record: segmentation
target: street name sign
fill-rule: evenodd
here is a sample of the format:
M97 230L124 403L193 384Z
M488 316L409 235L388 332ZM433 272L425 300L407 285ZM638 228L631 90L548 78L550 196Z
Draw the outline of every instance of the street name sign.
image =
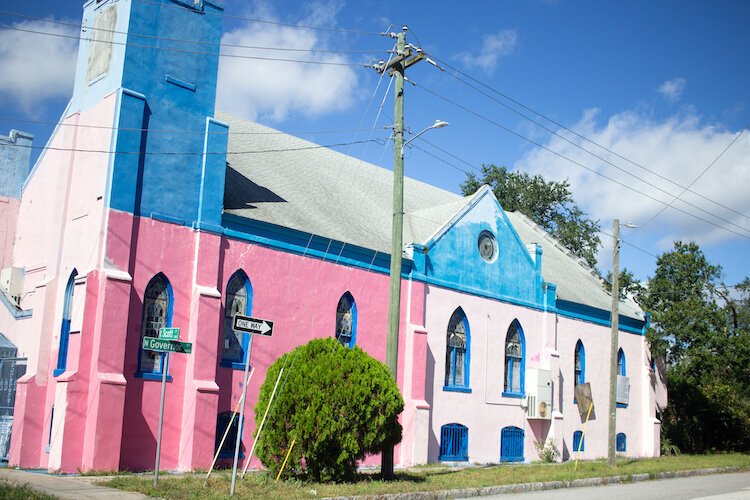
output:
M144 350L148 350L162 352L170 352L190 354L192 351L192 343L160 339L152 337L144 337L143 340L142 346Z
M234 316L233 330L245 332L257 335L268 336L272 336L273 330L273 322L268 320L244 316L238 314Z
M175 341L179 340L179 332L180 332L179 328L173 327L167 328L160 328L159 331L158 338L161 340L168 340Z

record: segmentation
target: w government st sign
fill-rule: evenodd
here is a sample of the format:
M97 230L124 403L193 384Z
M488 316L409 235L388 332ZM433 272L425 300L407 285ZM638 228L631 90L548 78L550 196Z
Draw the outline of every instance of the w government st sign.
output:
M190 354L192 351L192 343L161 339L153 337L143 337L142 348L145 350L163 352L170 352Z

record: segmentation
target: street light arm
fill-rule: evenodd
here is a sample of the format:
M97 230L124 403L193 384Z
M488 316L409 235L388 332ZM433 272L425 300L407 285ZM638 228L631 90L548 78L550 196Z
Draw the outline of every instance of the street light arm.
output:
M434 124L426 128L415 135L410 139L404 142L401 149L401 153L403 156L404 149L407 145L429 130L446 127L450 123L440 120L436 120Z

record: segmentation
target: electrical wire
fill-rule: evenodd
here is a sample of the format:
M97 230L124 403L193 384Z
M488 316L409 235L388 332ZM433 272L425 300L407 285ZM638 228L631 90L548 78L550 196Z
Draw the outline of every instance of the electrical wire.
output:
M412 81L413 85L438 98L501 129L526 141L556 156L593 173L640 195L650 199L665 206L667 203L653 196L638 190L633 187L628 185L562 154L550 148L507 127L494 120L434 91L417 83ZM750 236L741 233L727 227L722 226L716 223L684 210L673 206L672 208L689 216L729 232L746 239L750 239ZM743 230L748 231L748 230L738 225Z
M202 11L203 14L208 15L220 16L224 19L231 19L243 21L289 27L301 29L352 34L361 35L383 36L381 32L375 32L352 29L314 26L297 24L286 23L262 19L245 17L207 11ZM157 6L164 8L184 9L184 6L165 4L148 0L135 0L143 4L148 4Z
M227 151L205 152L157 152L123 151L99 150L88 149L66 148L43 146L37 146L17 144L7 144L5 146L32 149L36 149L48 151L57 151L83 153L110 154L156 156L192 156L215 155L241 155L290 152L299 151L321 149L328 149L369 142L376 142L381 143L386 139L382 138L363 140L325 145L316 145L293 148L289 148L243 151Z
M80 128L86 128L136 132L161 133L168 133L185 134L192 133L214 135L314 135L323 134L346 133L376 130L377 128L339 129L312 131L302 131L286 132L282 131L256 132L209 131L194 129L196 130L138 128L120 127L97 125L90 125L40 120L23 119L5 116L0 116L0 121L23 123L39 124Z
M54 24L76 28L82 31L86 31L93 30L142 38L200 45L206 45L230 48L238 48L258 50L284 51L293 52L344 53L373 53L380 52L381 49L374 49L370 50L364 49L307 49L280 47L254 46L238 44L232 44L220 42L214 42L205 40L183 39L144 34L101 28L30 15L22 13L0 10L0 14L40 21L47 23Z
M554 130L542 124L522 113L516 110L483 91L453 75L448 74L483 95L487 97L520 116L573 146L622 172L627 175L673 198L668 205L669 207L679 197L664 189L638 176L605 158L585 148L576 142L571 140ZM738 228L750 232L750 228L746 228L716 214L684 200L680 200L685 204L697 210ZM648 170L650 172L678 186L680 186L665 177ZM708 201L715 203L711 199L698 195ZM683 194L690 186L683 188ZM740 213L744 217L750 219L750 218Z
M314 64L336 66L361 67L369 68L371 66L367 64L352 63L329 61L319 61L255 56L215 52L196 51L184 49L162 47L126 42L121 42L93 39L80 36L60 34L36 30L21 28L5 25L0 25L0 29L4 29L37 34L78 40L141 48L163 51L167 51L188 54L241 59L259 60L279 62L286 62L306 64Z
M668 182L681 189L685 189L685 186L672 180L665 176L636 162L613 150L597 142L592 140L559 122L541 113L458 69L430 53L430 57L442 65L452 70L454 74L448 73L449 75L467 85L467 83L455 76L455 72L467 78L481 86L519 106L524 109L587 142L598 147L607 152L659 178ZM690 192L701 198L737 215L750 219L750 216L742 213L717 201L700 194L694 191L690 190ZM506 104L492 98L499 104L537 125L549 131L549 129L543 126L533 119L519 112ZM488 97L486 93L479 91L484 95ZM472 88L478 91L475 87L468 85ZM559 137L566 139L554 132Z
M627 236L629 237L641 228L647 225L659 216L667 209L671 207L673 203L679 199L683 195L728 151L743 134L748 127L750 127L750 123L740 131L733 139L705 169L674 199L667 205L661 208L660 210L644 223L640 225L632 232Z

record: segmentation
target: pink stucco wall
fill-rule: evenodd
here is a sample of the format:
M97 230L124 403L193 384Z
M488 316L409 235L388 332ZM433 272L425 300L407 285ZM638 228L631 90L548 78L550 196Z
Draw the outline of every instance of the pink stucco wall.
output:
M64 118L53 134L46 150L40 157L31 173L20 202L17 227L13 248L12 265L25 268L24 291L21 308L34 311L32 317L18 322L12 341L19 347L19 355L28 357L27 374L19 383L10 462L32 467L45 467L51 470L66 469L65 463L80 463L81 420L72 418L79 411L87 412L78 402L88 394L89 382L79 368L86 366L88 351L81 352L94 331L83 326L89 306L87 281L103 264L103 246L102 229L106 214L104 197L107 189L107 175L110 157L106 152L110 148L116 98L113 93L85 112L72 113ZM78 273L73 301L67 371L58 377L51 376L57 360L65 286L74 268ZM87 125L85 135L78 125ZM57 409L51 421L53 404Z
M582 429L582 421L573 402L573 355L576 342L581 338L586 350L586 381L591 382L596 410L586 429L584 458L597 458L607 455L607 416L610 328L576 320L519 306L430 286L427 297L430 360L428 364L428 374L433 373L427 398L433 407L429 437L429 461L438 460L441 426L450 423L460 423L469 429L469 462L497 462L500 457L500 435L502 427L513 426L523 429L525 434L525 457L526 461L538 459L533 442L553 438L566 459L572 456L572 432ZM653 388L647 382L650 376L644 337L620 331L619 339L627 360L627 374L631 379L630 402L627 408L618 408L618 432L625 432L628 437L627 456L653 456L653 425L649 405L653 408ZM502 396L504 368L504 341L509 326L516 318L523 328L526 344L526 370L537 368L552 371L554 411L550 420L530 420L526 418L526 400ZM470 393L452 392L443 390L444 381L447 326L450 316L460 306L467 315L471 333ZM526 393L531 389L527 382Z
M347 290L358 302L357 345L378 359L384 360L388 309L388 276L341 265L328 260L315 259L204 233L197 233L189 228L112 211L109 217L107 257L116 268L132 276L131 292L117 309L128 310L122 374L126 380L120 468L139 469L153 468L160 382L135 377L140 338L143 294L147 284L159 271L169 279L174 294L172 326L181 328L181 338L195 343L192 355L172 355L169 372L173 379L167 390L161 463L165 469L186 469L209 466L214 449L214 435L217 413L234 409L241 394L242 371L219 366L223 313L223 295L229 278L240 268L246 273L253 286L252 315L274 321L274 337L257 337L253 339L251 363L257 370L249 383L244 445L248 450L252 443L250 437L255 428L253 408L267 368L278 356L315 337L334 335L336 303ZM416 317L424 315L421 300L424 296L421 285L404 286L404 291L411 289L414 300L404 293L402 309L404 319L412 309ZM399 381L403 389L407 329L403 320L400 340Z

